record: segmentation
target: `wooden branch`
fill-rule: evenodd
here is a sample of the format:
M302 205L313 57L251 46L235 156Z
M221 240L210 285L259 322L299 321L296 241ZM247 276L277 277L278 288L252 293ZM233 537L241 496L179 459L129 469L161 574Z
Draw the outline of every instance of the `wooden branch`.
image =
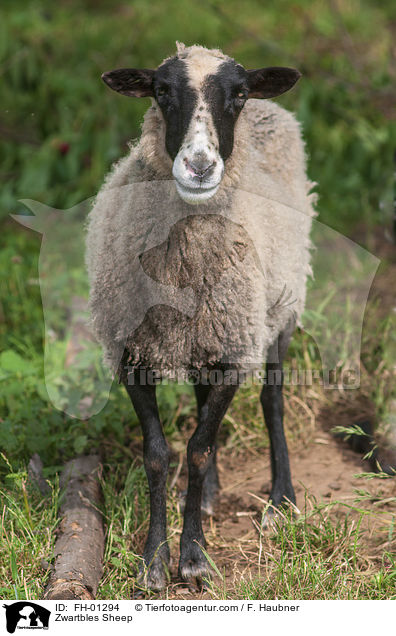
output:
M64 489L60 509L61 521L54 551L55 561L50 579L45 591L44 599L60 599L64 600L83 599L94 599L103 570L104 538L102 515L98 507L101 501L101 492L99 482L99 475L100 465L98 456L84 456L70 461L66 465L61 476L60 485Z

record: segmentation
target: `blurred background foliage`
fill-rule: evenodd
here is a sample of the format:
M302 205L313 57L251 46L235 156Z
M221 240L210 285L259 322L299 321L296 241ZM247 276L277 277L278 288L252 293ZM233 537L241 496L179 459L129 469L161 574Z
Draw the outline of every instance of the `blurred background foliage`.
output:
M17 200L23 197L35 198L58 208L70 207L95 193L111 163L126 151L126 141L138 135L142 115L151 101L121 98L111 93L100 80L101 72L115 67L130 66L156 67L163 58L174 52L176 39L221 48L249 68L268 65L292 65L300 69L304 76L294 91L281 98L281 103L295 110L303 126L310 156L310 176L320 183L320 219L338 229L347 230L352 222L385 222L383 207L390 197L392 172L392 153L396 146L395 128L390 123L396 112L395 80L396 70L396 6L394 2L362 0L299 1L280 0L275 4L249 0L241 5L239 1L185 0L115 2L63 0L55 3L44 0L3 0L0 31L2 170L1 214L3 218L18 209Z
M11 458L28 458L34 450L41 452L45 463L60 457L59 448L72 455L85 449L105 431L107 437L122 440L122 424L131 419L129 405L120 406L115 387L108 407L89 425L78 420L68 420L49 405L42 387L43 321L38 276L39 234L21 228L8 214L28 213L18 199L32 198L60 209L69 208L97 192L111 164L127 152L127 141L138 136L143 114L150 100L133 100L115 95L100 81L101 72L123 66L154 67L175 50L175 40L221 48L248 68L270 65L287 65L299 68L304 76L295 89L278 100L282 105L295 111L302 124L309 154L309 175L318 184L320 220L369 247L374 227L390 235L392 224L393 154L396 148L396 3L392 0L307 0L264 3L257 0L182 0L121 1L105 0L2 0L0 27L0 158L2 185L0 195L1 248L0 343L1 414L0 445ZM168 413L179 404L178 391L166 391L162 399Z

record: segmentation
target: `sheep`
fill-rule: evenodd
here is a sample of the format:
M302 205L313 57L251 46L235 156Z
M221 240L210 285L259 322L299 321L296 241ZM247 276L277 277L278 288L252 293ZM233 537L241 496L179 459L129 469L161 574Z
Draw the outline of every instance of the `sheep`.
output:
M249 71L219 50L177 43L177 53L163 61L157 69L119 69L102 74L103 81L113 90L130 97L152 97L152 105L145 115L140 139L130 146L130 153L114 166L98 195L89 216L86 260L90 283L90 308L93 331L104 349L104 358L125 386L142 426L144 463L150 491L150 524L144 551L140 585L154 589L164 588L170 556L166 532L166 483L170 452L163 434L156 401L156 384L164 377L192 378L198 407L198 425L187 446L188 482L180 547L179 575L186 580L208 577L211 571L201 548L206 546L201 517L203 510L210 513L219 487L216 463L216 432L238 387L251 372L259 375L266 361L267 381L262 384L261 401L270 438L272 478L271 500L274 508L295 500L283 427L282 364L291 336L304 308L307 278L310 274L310 227L314 215L312 185L306 175L306 158L299 126L294 116L268 99L291 89L301 75L294 69L273 66Z

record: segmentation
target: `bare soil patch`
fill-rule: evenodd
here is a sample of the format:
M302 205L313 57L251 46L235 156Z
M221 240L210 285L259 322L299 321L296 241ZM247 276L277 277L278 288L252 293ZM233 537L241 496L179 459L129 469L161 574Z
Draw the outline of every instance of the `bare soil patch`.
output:
M219 451L219 470L222 489L219 495L214 516L204 520L204 530L207 541L207 551L224 577L228 590L238 583L241 578L249 579L260 575L260 556L271 550L271 535L275 531L270 528L260 537L259 528L265 501L268 501L271 486L269 452L253 453L246 451L236 454L224 449ZM335 504L331 513L338 517L358 515L342 504L368 510L378 511L377 503L381 504L381 510L387 513L386 518L368 515L364 520L362 537L367 551L367 558L372 561L380 560L380 553L386 540L384 522L396 514L396 502L385 502L396 496L396 479L365 479L357 476L370 470L369 465L343 442L336 440L330 432L322 428L305 448L291 449L290 460L298 507L301 512L310 510L313 504ZM165 593L160 593L159 598L199 599L212 598L209 593L180 582L177 578L178 534L171 541L172 562L171 567L172 582ZM357 493L363 489L370 494L370 498L358 503ZM185 478L181 478L180 489L184 487Z

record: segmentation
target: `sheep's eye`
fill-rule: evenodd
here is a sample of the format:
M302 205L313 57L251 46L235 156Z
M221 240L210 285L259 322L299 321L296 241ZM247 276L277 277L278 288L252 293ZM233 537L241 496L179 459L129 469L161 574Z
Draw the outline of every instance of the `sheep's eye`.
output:
M241 100L245 100L247 97L247 93L244 91L239 91L236 96L236 99Z
M167 88L165 87L160 87L159 89L158 87L157 94L159 96L164 96L167 92Z

